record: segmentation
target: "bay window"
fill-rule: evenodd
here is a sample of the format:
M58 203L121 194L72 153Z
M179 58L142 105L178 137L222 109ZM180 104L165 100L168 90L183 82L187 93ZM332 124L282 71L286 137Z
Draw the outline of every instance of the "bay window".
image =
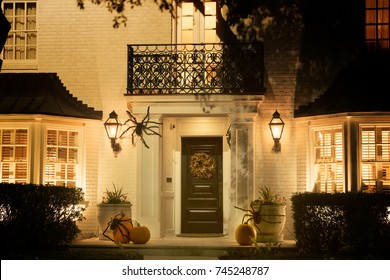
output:
M10 124L2 125L0 122L0 182L13 183L33 183L47 185L71 187L81 187L82 182L81 165L81 155L82 131L78 126L65 126L61 125L55 126L49 125L27 125L27 127L14 127ZM39 151L43 152L35 155ZM41 139L38 141L34 140Z

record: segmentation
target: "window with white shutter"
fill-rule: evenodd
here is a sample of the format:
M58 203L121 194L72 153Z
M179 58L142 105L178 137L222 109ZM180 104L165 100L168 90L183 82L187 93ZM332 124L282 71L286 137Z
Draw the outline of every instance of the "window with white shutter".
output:
M362 192L381 192L390 193L390 127L382 126L363 126L361 129L361 174Z
M28 153L28 140L29 134L27 129L5 129L7 128L1 129L0 127L0 182L13 183L27 183L29 179L29 175L28 172L29 168Z
M44 184L71 187L76 187L77 173L79 162L78 158L79 154L79 133L75 131L48 129L47 131L45 161Z
M314 163L316 172L315 189L316 192L330 193L339 192L344 192L344 166L343 143L343 134L341 128L336 128L338 129L320 130L315 132L315 141L314 152L315 161Z

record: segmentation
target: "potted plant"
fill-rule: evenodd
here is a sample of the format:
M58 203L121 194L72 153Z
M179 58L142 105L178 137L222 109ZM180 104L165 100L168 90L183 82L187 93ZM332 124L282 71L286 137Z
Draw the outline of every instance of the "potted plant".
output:
M250 203L250 209L243 209L236 206L235 207L246 212L245 216L248 222L252 223L256 230L257 234L257 242L274 243L278 243L283 241L283 236L282 232L286 221L286 199L276 194L267 186L261 185L258 191L258 197Z
M116 215L122 213L131 219L132 213L132 204L127 198L126 194L122 193L122 188L117 189L113 182L113 190L109 191L107 188L101 203L97 204L97 216L99 224L99 239L104 240L109 239L102 234L107 227L107 226Z

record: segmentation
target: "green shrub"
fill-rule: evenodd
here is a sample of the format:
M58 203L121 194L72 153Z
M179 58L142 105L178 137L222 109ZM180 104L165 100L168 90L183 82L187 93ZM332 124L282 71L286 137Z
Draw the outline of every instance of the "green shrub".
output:
M390 255L390 226L389 217L390 195L382 194L348 193L322 194L316 193L297 193L292 196L292 206L295 232L297 241L297 247L301 253L321 255L325 257L335 257L345 255L368 258L376 258Z
M83 194L81 189L77 189L54 186L46 186L30 184L24 185L2 183L0 186L0 243L2 251L24 249L22 250L52 249L64 247L71 241L75 239L77 235L80 231L75 222L83 220L83 211L85 210L78 205L83 199Z

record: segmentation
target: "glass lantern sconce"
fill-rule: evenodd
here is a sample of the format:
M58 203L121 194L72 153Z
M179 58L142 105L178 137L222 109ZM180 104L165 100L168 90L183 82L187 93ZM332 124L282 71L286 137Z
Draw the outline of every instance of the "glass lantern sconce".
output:
M283 130L285 125L278 112L279 111L275 111L271 120L269 123L269 125L274 143L272 150L275 153L280 153L281 151L281 147L280 140L282 136Z
M113 111L109 114L109 118L105 121L104 126L108 137L111 141L111 146L114 152L119 152L121 148L119 143L116 143L116 141L119 137L120 132L122 125L118 118L118 116L115 111Z

